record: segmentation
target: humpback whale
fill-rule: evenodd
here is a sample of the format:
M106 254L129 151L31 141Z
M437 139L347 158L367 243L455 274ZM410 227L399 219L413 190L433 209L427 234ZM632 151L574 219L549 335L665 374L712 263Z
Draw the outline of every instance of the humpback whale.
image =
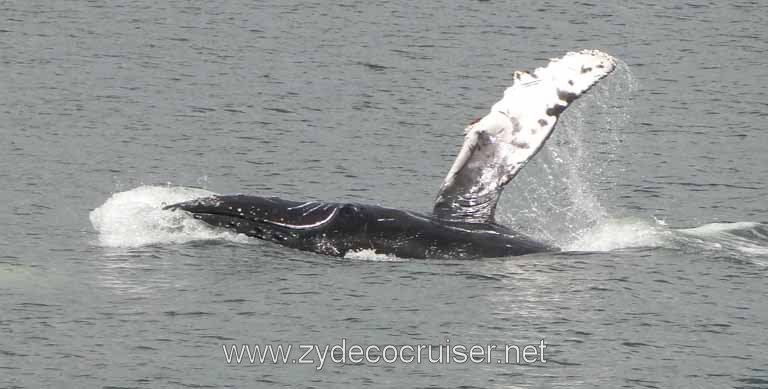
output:
M219 195L170 205L165 209L186 211L205 223L296 249L341 257L350 251L369 250L402 258L466 259L511 256L558 250L558 248L519 233L494 221L495 209L504 187L541 148L552 133L559 117L572 102L615 69L617 61L609 55L597 50L584 50L568 53L531 72L517 71L512 74L513 82L485 116L465 127L465 141L438 192L430 215L372 205L310 201L303 202L249 195Z

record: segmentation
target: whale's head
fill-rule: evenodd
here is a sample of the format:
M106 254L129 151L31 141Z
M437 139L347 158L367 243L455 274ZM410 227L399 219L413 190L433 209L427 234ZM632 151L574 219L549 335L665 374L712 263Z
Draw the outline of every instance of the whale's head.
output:
M318 230L327 229L336 218L348 216L355 211L333 203L307 202L302 203L280 199L273 197L266 197L239 195L227 195L202 198L167 206L166 210L179 210L188 212L195 218L213 226L226 228L243 234L261 239L279 242L289 246L291 240L299 240L310 232L315 234Z

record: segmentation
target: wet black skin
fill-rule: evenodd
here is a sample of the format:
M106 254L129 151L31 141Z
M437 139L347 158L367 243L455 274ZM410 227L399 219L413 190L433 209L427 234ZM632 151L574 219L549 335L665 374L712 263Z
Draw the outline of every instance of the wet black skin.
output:
M196 218L214 226L226 228L253 237L273 242L296 249L336 256L344 256L347 252L369 249L381 254L388 254L403 258L468 259L513 256L558 250L557 248L535 240L494 223L474 223L447 221L433 217L384 207L347 203L303 203L276 198L240 195L217 196L171 205L165 209L181 210L189 212Z

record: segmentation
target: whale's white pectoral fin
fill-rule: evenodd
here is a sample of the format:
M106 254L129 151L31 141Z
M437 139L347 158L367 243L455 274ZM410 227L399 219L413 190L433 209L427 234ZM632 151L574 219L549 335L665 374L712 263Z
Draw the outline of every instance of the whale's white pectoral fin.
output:
M538 68L532 73L518 71L513 74L513 83L504 93L503 98L494 105L486 116L467 127L465 141L439 192L434 205L434 215L443 219L473 222L492 222L496 205L502 189L541 148L552 132L559 116L566 107L598 81L614 70L616 65L615 58L596 50L584 50L579 52L569 52L561 58L553 59L544 67Z

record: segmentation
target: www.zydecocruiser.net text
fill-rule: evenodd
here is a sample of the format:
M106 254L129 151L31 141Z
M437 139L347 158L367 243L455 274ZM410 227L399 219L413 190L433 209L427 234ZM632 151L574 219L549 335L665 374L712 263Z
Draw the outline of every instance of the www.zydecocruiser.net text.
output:
M364 345L348 343L347 339L343 339L338 344L221 344L227 364L279 364L314 365L317 370L321 370L329 362L337 364L375 364L382 363L391 364L398 363L409 364L413 363L448 364L462 364L466 363L485 364L523 364L546 363L545 354L546 344L543 339L536 344L517 345L511 344L501 345L489 344L479 345L452 344L449 338L444 343L436 345L421 344L415 345Z

